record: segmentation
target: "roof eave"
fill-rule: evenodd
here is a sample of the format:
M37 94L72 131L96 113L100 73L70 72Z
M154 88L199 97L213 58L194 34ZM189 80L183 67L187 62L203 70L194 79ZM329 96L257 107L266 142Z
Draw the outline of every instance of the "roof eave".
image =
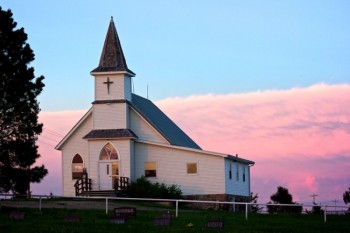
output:
M255 163L255 162L245 159L235 156L229 155L228 154L226 158L232 161L245 163L248 164L254 165Z
M95 140L119 140L128 139L135 140L138 138L134 137L109 137L105 138L101 137L97 137L95 138L85 138L83 139L88 141Z
M187 147L180 146L174 145L161 144L161 143L147 141L141 140L135 140L136 142L153 145L157 146L166 147L182 150L190 151L193 152L197 152L203 154L216 156L226 159L224 158L229 159L234 161L241 162L247 164L255 164L255 162L230 155L217 152L208 151L200 149L198 149ZM231 158L234 157L235 159Z
M105 75L122 74L125 74L131 77L135 77L136 75L136 74L130 71L131 72L127 71L100 71L102 72L98 71L92 71L91 70L90 75L94 76Z

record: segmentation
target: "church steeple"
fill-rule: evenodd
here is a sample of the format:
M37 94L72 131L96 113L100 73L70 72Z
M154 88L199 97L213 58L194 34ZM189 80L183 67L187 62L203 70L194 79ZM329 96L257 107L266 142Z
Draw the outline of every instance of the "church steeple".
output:
M99 64L99 66L90 73L103 72L124 72L128 73L132 76L135 76L135 73L128 69L127 65L122 49L117 32L113 19L111 16L111 20L108 29L102 52Z

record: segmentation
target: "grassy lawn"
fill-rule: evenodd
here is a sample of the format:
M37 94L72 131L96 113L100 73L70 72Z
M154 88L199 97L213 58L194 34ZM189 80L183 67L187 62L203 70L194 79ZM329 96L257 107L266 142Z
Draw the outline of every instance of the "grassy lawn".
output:
M180 211L178 218L173 217L172 221L170 226L154 226L153 221L155 217L160 216L162 212L158 211L138 211L135 219L128 220L126 224L110 224L109 219L112 213L106 215L103 210L62 209L42 209L41 213L38 209L21 208L23 209L16 209L8 207L3 207L0 211L0 232L5 233L16 232L29 233L33 232L38 233L42 232L51 233L98 232L139 232L143 233L154 232L242 232L266 232L271 233L276 232L303 232L307 233L314 232L320 233L327 232L337 233L338 232L350 232L350 216L327 216L327 223L323 223L323 215L288 215L276 214L272 215L254 214L250 214L247 221L244 214L232 213L217 211L202 211L184 210ZM223 219L225 225L223 229L217 228L206 228L206 222L211 219ZM21 220L13 220L9 219L9 213L14 210L19 210L26 213L25 219ZM81 222L65 222L63 218L67 215L80 215ZM192 225L190 228L188 224Z

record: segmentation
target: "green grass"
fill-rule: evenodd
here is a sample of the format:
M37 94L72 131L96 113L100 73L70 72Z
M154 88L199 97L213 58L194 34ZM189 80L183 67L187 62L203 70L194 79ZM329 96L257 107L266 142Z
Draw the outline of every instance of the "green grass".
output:
M266 232L271 233L283 232L288 233L292 232L305 233L315 232L319 233L330 232L328 233L350 232L350 216L327 216L327 223L323 223L323 215L291 215L275 214L271 215L255 214L250 214L246 221L244 214L232 213L217 211L206 211L184 210L180 211L178 219L174 217L170 226L153 226L153 219L161 214L161 211L138 211L135 219L131 219L125 224L119 225L110 223L109 218L113 213L106 215L103 210L46 209L42 209L41 213L38 209L27 209L29 208L16 209L25 212L26 216L24 220L9 220L9 213L15 209L4 206L0 211L0 233L18 232L29 233L33 232L38 233L42 232L49 233L100 232L138 232L142 233L155 232L199 232L203 233L208 232L236 232L253 233ZM205 227L208 219L223 219L225 224L224 229L213 229ZM79 215L81 218L81 222L75 222L71 223L63 221L65 215ZM193 226L191 227L187 226L190 222ZM176 213L172 212L173 216Z

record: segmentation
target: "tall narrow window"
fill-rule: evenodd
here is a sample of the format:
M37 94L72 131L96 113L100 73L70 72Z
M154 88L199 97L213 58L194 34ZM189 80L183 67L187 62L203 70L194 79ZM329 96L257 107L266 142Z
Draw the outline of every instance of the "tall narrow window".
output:
M187 174L197 174L198 170L197 172L197 163L187 163Z
M78 154L77 154L73 157L72 162L72 179L80 179L82 175L84 166L82 157Z
M116 150L112 144L108 142L103 148L100 153L100 160L117 160L118 158L118 154Z
M246 170L244 166L242 167L243 169L243 182L245 182L246 176Z
M239 181L239 167L240 166L236 165L236 181Z
M229 166L229 179L232 179L232 164L230 161Z
M156 167L156 162L146 162L145 165L145 177L155 177L157 176Z

